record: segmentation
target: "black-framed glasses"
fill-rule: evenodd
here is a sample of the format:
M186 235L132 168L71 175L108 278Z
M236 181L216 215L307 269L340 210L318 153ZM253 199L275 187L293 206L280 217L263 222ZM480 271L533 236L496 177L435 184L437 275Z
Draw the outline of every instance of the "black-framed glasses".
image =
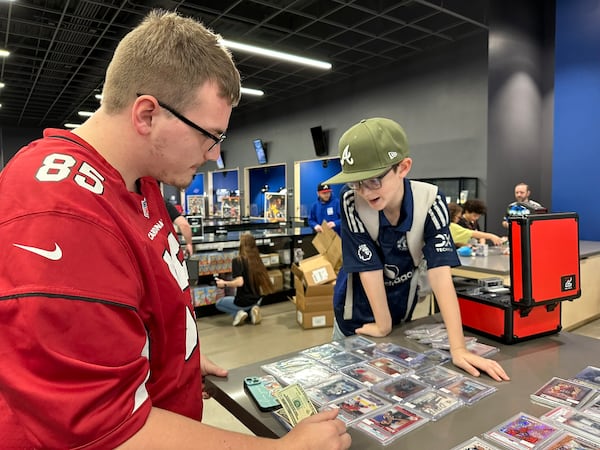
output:
M187 125L196 130L206 137L210 139L215 142L206 151L211 151L215 146L222 143L227 137L225 133L223 133L219 136L214 135L195 123L184 116L173 108L162 102L155 97L156 100L159 106L166 110L178 119ZM145 94L136 93L138 97Z
M370 190L376 190L382 188L382 179L391 171L398 167L398 163L392 166L380 176L354 182L350 182L346 183L349 188L355 190L359 190L362 185Z

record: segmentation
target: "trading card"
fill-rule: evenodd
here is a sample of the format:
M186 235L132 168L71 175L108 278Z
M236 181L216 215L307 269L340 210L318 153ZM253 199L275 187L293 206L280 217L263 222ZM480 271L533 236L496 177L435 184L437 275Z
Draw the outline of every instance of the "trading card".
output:
M588 385L597 389L600 389L600 368L592 366L588 366L582 370L582 371L575 375L574 379L582 384Z
M267 364L261 366L262 369L278 378L289 375L301 370L315 366L315 360L311 358L301 355Z
M337 354L321 360L322 363L330 367L335 370L338 370L344 367L359 363L364 361L364 358L355 354L346 352L342 352Z
M386 445L408 432L426 423L428 419L400 405L395 405L370 415L354 423L353 427L362 431L373 437L381 443Z
M499 450L498 448L488 443L477 437L473 437L468 440L451 449L452 450Z
M348 425L360 419L366 415L374 412L382 408L390 405L390 403L381 398L376 395L366 391L364 391L327 404L321 409L325 410L334 408L339 409L337 417Z
M506 446L517 449L531 449L552 438L558 434L559 429L532 416L521 412L510 419L508 421L486 433L485 436Z
M598 417L600 417L600 394L599 394L594 398L584 405L583 410L586 414L592 415Z
M372 346L358 348L351 351L352 353L362 357L366 359L370 359L374 358L378 356L375 352L375 345L370 345Z
M597 443L600 443L600 421L597 417L573 410L570 414L566 414L562 423L562 426L576 433L584 436L592 440Z
M325 381L331 378L335 373L335 371L327 367L320 364L314 364L314 366L309 368L303 369L298 372L281 377L281 379L284 383L288 384L299 383L303 388L307 388Z
M389 379L389 375L382 372L363 362L358 364L346 367L340 370L341 373L358 381L368 387L372 386L385 380Z
M338 375L332 379L306 389L306 393L312 401L318 405L322 405L359 391L365 389L364 385L354 380Z
M420 413L428 417L433 421L437 420L452 411L463 406L463 402L459 399L453 396L434 390L426 390L413 396L407 401L405 403L408 407L416 409Z
M418 370L411 376L435 388L438 388L453 381L462 376L460 373L441 366L433 366Z
M425 358L423 354L413 350L388 342L389 343L378 343L375 347L375 352L385 356L390 357L409 367L420 364L423 360Z
M461 377L441 387L440 386L440 391L457 396L460 399L465 403L470 405L484 397L496 391L497 389L482 382L474 380L465 377Z
M293 427L289 418L287 414L284 409L285 408L280 408L273 411L272 412L273 416L277 419L286 430L290 431Z
M441 330L445 331L445 325L442 323L436 323L434 324L424 324L407 329L404 332L406 336L410 338L414 338L414 336L429 336L433 334L439 333Z
M479 356L484 357L488 357L498 352L499 352L499 348L491 345L485 344L477 341L474 341L467 343L466 348L471 352Z
M431 349L424 352L423 353L426 359L436 364L442 364L446 362L451 360L451 354L447 351L440 349Z
M340 348L330 343L315 346L301 351L300 353L305 356L308 356L314 359L319 360L341 353L342 351Z
M576 435L572 433L566 433L559 435L559 437L548 444L540 448L543 450L596 450L600 449L600 445Z
M531 396L531 400L545 404L570 406L574 408L579 408L595 393L594 389L576 382L556 377L554 377Z
M391 358L385 357L379 357L366 362L371 366L393 377L397 376L411 372L410 369L402 365L395 360Z
M357 335L353 335L341 340L333 341L332 344L339 347L343 350L348 352L362 348L367 347L374 346L375 342L363 336Z
M393 402L401 402L408 399L412 396L429 388L429 386L411 377L397 377L374 386L373 386L372 391Z

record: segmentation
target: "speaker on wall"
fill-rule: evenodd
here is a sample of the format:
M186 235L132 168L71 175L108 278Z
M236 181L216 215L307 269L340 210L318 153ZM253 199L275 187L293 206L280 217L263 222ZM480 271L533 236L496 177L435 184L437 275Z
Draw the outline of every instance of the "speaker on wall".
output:
M317 156L324 156L328 155L328 149L326 136L321 126L317 126L310 129L314 147L315 152Z

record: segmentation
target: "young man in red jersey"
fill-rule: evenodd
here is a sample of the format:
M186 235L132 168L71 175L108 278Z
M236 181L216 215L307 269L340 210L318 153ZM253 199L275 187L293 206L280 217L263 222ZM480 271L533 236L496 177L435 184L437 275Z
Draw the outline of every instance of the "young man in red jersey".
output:
M153 12L121 41L108 68L100 109L74 132L52 129L44 130L44 137L23 148L7 165L0 176L0 330L0 441L3 448L147 448L346 449L351 443L343 423L330 412L307 418L281 440L269 440L222 430L202 424L202 374L226 376L227 372L201 356L184 259L156 180L182 188L189 184L197 169L208 160L217 160L233 106L240 100L240 77L227 50L220 45L218 37L197 22L171 13Z

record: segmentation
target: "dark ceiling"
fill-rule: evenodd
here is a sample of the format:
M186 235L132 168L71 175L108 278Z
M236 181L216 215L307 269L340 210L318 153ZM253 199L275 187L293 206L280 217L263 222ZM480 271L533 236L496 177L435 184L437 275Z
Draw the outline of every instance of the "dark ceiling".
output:
M255 114L262 108L333 85L374 69L380 70L404 58L487 31L487 0L226 0L185 1L165 0L18 0L10 2L0 0L0 47L11 51L10 57L0 60L0 80L7 85L0 91L0 126L44 127L61 126L66 122L81 122L78 110L95 110L99 103L93 96L101 91L105 69L118 42L150 9L158 7L178 11L183 15L197 17L225 39L247 43L328 61L334 66L328 71L308 68L233 51L245 87L262 89L266 94L262 97L244 96L233 114Z

